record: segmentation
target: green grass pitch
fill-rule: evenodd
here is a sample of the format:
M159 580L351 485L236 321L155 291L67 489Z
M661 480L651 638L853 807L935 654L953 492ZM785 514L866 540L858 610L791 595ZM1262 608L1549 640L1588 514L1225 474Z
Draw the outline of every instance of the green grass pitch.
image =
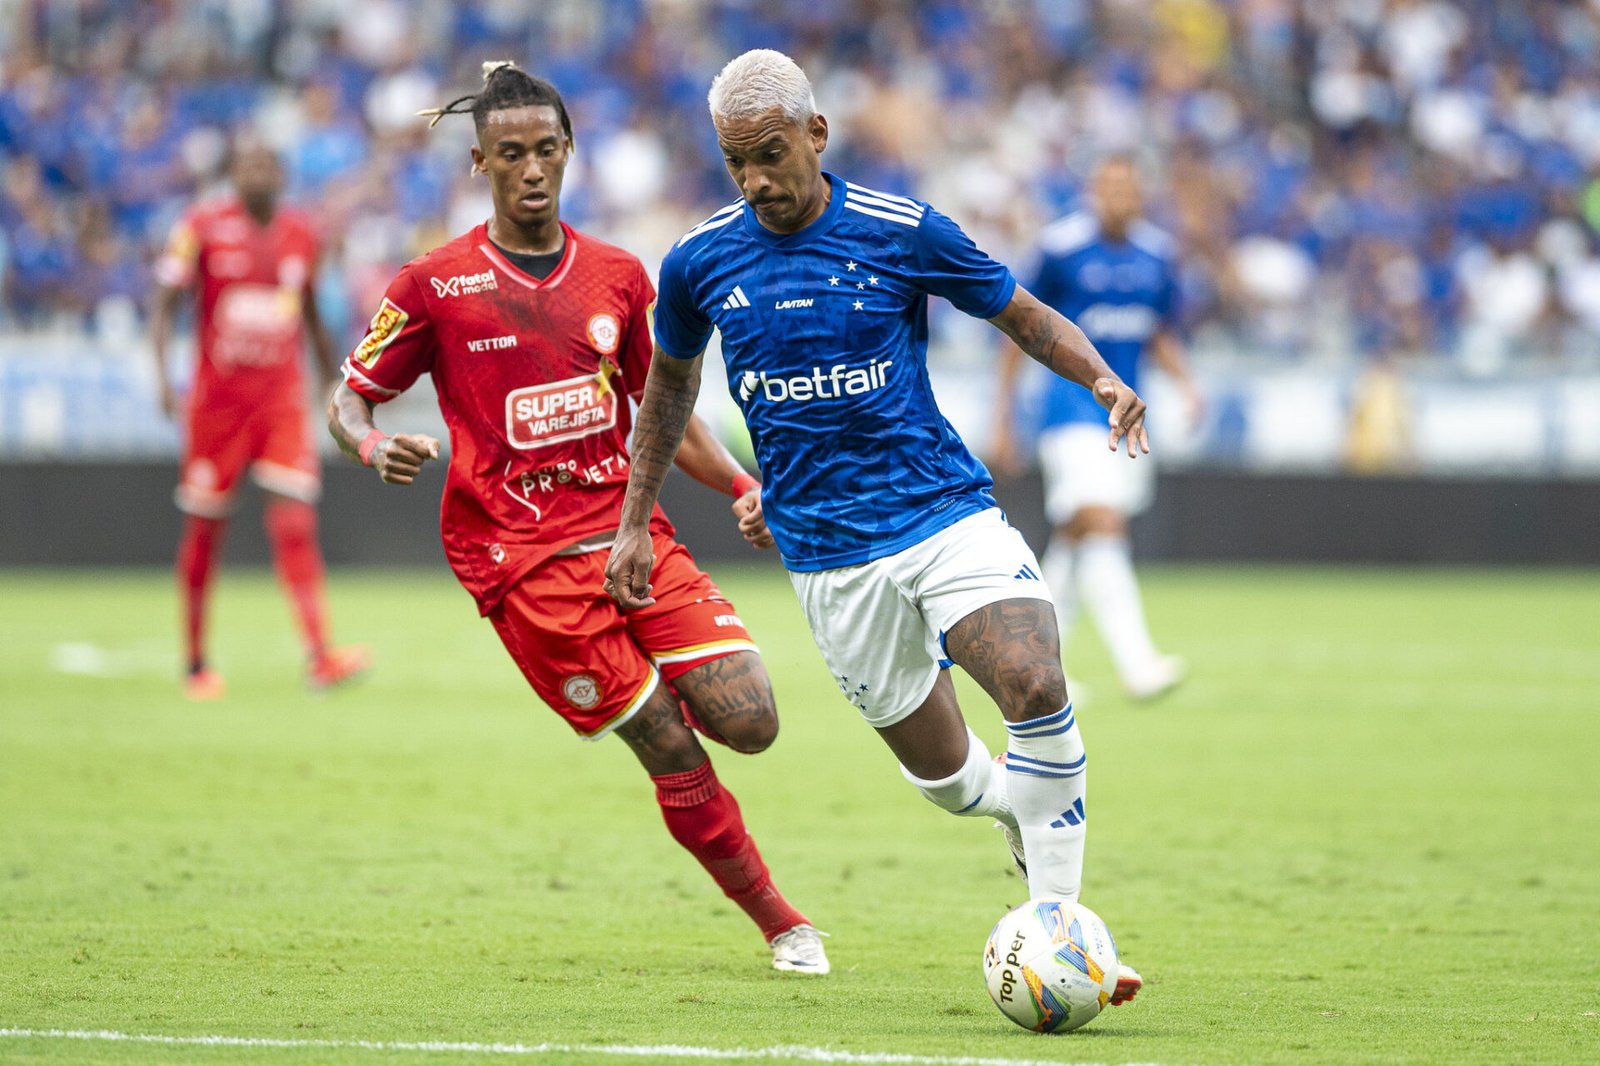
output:
M834 974L822 980L774 974L756 932L663 831L646 780L621 743L580 744L528 691L488 626L444 572L336 573L331 590L337 633L373 644L379 667L359 686L318 698L304 691L286 608L267 574L226 571L216 604L217 653L231 692L219 705L189 705L177 697L175 606L167 573L0 573L0 1031L0 1063L354 1063L742 1061L668 1057L669 1048L822 1049L821 1061L929 1063L954 1060L1185 1063L1591 1063L1600 1061L1600 572L1148 568L1146 598L1159 639L1191 661L1192 681L1159 705L1134 707L1119 696L1096 638L1082 630L1069 654L1091 764L1086 902L1104 916L1148 984L1139 999L1070 1036L1038 1037L1010 1026L989 1003L979 976L980 947L994 918L1023 895L997 831L938 813L902 781L891 758L834 690L778 570L720 570L718 576L765 650L785 725L773 750L755 758L714 753L784 891L830 934ZM148 1043L17 1034L24 1029L257 1038L261 1044ZM997 712L962 678L968 717L993 746L1002 742ZM437 1050L358 1043L475 1045Z

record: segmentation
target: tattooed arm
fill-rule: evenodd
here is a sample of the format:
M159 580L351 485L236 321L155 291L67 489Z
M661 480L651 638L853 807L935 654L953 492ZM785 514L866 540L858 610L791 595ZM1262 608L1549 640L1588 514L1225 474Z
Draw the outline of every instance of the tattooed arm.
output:
M1109 410L1110 448L1115 450L1125 438L1129 457L1137 457L1136 447L1146 453L1150 450L1144 425L1145 403L1114 374L1082 331L1069 320L1018 286L1010 302L991 322L1000 329L1024 352L1059 376L1083 385Z
M690 360L675 359L658 351L650 370L643 399L636 418L628 485L622 508L620 525L607 567L606 590L626 609L653 604L649 579L654 560L648 523L667 471L673 463L694 408L700 382L701 356Z

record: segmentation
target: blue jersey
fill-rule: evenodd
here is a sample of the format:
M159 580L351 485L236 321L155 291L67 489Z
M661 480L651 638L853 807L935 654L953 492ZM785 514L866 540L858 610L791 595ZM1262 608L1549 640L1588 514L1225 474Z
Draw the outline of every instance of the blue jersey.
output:
M823 214L799 232L780 235L764 228L743 200L728 206L686 234L662 261L655 322L656 346L668 357L693 358L702 352L714 328L720 332L731 394L743 413L763 477L763 511L785 564L792 571L814 571L854 565L899 552L967 516L994 506L992 479L937 408L926 368L928 295L941 295L967 314L991 318L1007 306L1017 283L1009 271L979 250L955 224L922 202L864 189L825 173L832 197Z
M1126 240L1105 238L1094 215L1080 211L1047 226L1040 236L1041 262L1029 292L1074 322L1087 335L1115 374L1137 392L1139 363L1147 343L1162 329L1176 322L1178 311L1177 286L1171 238L1151 224L1138 220L1129 227ZM1086 388L1052 374L1044 402L1043 422L1046 427L1083 422L1104 426L1108 414Z

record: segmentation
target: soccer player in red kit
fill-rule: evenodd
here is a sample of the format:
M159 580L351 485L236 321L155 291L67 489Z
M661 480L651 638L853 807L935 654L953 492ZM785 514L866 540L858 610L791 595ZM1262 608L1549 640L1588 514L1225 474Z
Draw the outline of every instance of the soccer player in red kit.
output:
M734 607L692 560L658 507L651 522L655 555L652 603L624 613L603 590L603 570L627 481L630 398L642 395L653 350L649 321L655 290L637 258L560 222L558 200L573 141L570 119L555 87L508 64L485 64L485 88L433 114L471 113L477 134L472 170L489 176L495 213L488 222L408 264L391 283L330 404L330 430L343 449L393 484L409 485L440 449L432 437L377 430L372 410L430 372L452 443L441 508L441 530L447 559L539 696L585 739L621 736L650 776L668 829L761 929L779 970L823 975L829 966L817 929L779 893L729 791L720 783L694 729L740 752L760 752L776 738L777 716L765 668ZM697 480L732 495L742 531L758 547L772 544L760 514L759 487L703 425L692 423L676 463Z
M193 699L215 699L224 694L223 677L208 665L205 653L205 606L238 480L246 472L267 493L264 522L278 573L295 611L308 654L308 681L318 689L345 681L368 666L365 648L330 646L324 602L324 571L314 506L320 491L319 465L307 416L301 350L308 337L327 380L336 375L335 353L319 316L313 288L319 245L309 219L279 203L283 179L277 155L261 144L236 145L231 174L235 195L194 205L178 222L156 267L158 290L151 322L162 410L173 418L181 411L169 383L167 349L179 306L190 289L197 289L197 356L193 387L184 410L185 445L175 502L186 515L177 564L188 656L185 692Z

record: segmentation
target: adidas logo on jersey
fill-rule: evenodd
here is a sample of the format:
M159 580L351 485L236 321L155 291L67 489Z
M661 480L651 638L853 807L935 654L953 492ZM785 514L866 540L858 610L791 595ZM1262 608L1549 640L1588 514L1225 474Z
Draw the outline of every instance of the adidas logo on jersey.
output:
M452 297L494 290L498 287L493 270L486 270L477 274L462 274L445 279L429 277L438 297Z
M751 306L750 302L743 292L741 287L736 285L729 296L720 306L724 309L730 309L747 308Z
M758 391L772 402L804 402L814 399L832 399L847 395L858 395L886 387L888 370L893 364L893 360L874 360L867 367L851 368L842 363L828 368L814 367L809 374L800 374L789 377L771 377L764 372L745 371L739 382L740 402L749 402Z

